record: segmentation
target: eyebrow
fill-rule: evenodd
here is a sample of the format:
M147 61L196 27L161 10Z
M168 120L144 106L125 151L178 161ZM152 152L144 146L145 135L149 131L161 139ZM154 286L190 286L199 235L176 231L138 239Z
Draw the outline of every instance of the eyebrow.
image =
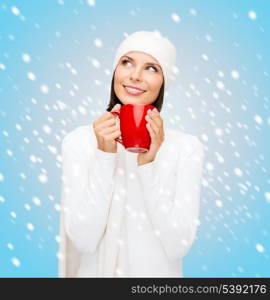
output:
M160 65L152 62L147 62L149 63L145 63L145 65L155 65L159 67L160 68L161 68ZM134 61L134 59L126 55L125 54L122 58L126 57L132 61Z

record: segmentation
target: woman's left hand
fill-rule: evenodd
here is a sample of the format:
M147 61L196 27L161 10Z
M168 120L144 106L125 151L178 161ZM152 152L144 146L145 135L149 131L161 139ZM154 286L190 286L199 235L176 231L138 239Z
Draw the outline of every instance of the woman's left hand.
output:
M148 152L140 153L138 154L137 161L138 165L142 165L153 161L154 160L159 149L164 140L164 135L163 120L159 113L157 109L156 108L152 110L148 110L146 116L145 115L146 123L147 121L146 127L150 135L151 141L150 148Z

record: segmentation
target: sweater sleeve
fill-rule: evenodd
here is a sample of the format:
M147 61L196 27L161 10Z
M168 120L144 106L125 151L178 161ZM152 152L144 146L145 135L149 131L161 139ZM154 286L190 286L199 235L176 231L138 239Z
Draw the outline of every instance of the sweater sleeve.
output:
M204 154L203 149L203 144L196 138L191 151L182 159L178 162L177 169L177 173L176 186L174 192L165 193L162 191L166 190L166 182L161 182L157 166L154 161L137 167L138 172L144 196L146 208L156 234L162 244L165 251L170 260L174 260L186 255L190 248L195 238L199 214L200 187Z
M62 143L62 203L64 204L65 220L65 231L75 246L79 251L93 253L96 249L99 242L105 230L114 184L114 171L116 160L116 153L111 153L105 152L96 148L91 154L89 159L80 149L80 145L75 145L74 141L64 139Z

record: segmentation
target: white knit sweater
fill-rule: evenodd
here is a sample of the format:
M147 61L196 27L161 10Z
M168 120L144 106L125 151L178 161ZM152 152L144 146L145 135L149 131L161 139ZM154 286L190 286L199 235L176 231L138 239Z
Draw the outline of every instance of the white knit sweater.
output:
M59 277L183 277L182 260L189 250L195 238L199 215L200 189L204 154L203 145L197 137L177 130L164 128L165 132L165 139L158 152L154 161L140 166L137 165L137 154L126 151L122 145L117 142L117 153L109 153L97 149L97 143L92 124L77 128L65 136L62 143L62 189L60 226Z

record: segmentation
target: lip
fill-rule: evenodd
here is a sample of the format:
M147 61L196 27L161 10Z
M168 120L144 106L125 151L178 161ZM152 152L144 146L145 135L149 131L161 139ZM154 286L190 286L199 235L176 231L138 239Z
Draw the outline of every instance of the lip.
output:
M135 95L135 96L143 94L145 91L145 90L140 89L136 87L131 86L127 86L123 85L124 88L126 92L130 95ZM136 90L139 92L137 93L133 93L129 92L127 88L131 88Z
M139 90L140 91L144 91L142 92L146 91L137 87L126 85L122 85L125 87L127 87Z

